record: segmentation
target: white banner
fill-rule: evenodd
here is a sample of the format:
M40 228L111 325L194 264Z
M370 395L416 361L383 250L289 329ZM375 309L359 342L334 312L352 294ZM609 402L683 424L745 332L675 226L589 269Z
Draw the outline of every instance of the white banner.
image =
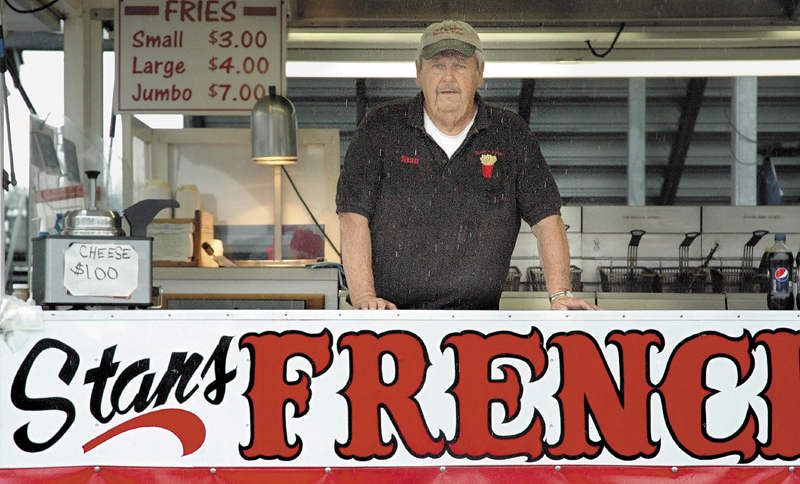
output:
M81 311L46 313L45 331L32 333L19 351L0 350L0 468L110 465L163 467L511 465L564 463L602 465L786 465L800 456L800 336L797 312L669 311L540 312L164 311Z

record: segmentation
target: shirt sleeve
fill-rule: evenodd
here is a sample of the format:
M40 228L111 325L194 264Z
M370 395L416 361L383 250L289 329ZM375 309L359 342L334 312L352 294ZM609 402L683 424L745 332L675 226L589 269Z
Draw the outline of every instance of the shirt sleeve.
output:
M381 142L379 133L376 129L380 123L372 116L368 115L358 128L345 155L339 178L336 197L337 213L348 212L360 214L370 220L374 212L383 170Z
M548 165L543 156L537 139L527 126L523 126L522 144L523 148L521 164L517 182L518 204L523 220L532 226L548 216L555 215L560 215L561 199L559 191Z

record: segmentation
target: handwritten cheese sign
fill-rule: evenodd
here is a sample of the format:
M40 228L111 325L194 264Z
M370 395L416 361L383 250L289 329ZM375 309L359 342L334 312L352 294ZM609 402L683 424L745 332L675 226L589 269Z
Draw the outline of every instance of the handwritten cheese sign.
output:
M118 31L117 52L117 108L119 112L217 114L249 112L258 99L268 93L269 86L276 86L278 94L284 92L285 32L285 17L280 0L124 0L117 7Z
M72 296L129 297L136 290L138 283L139 255L131 245L77 243L72 245L65 251L64 262L64 286Z

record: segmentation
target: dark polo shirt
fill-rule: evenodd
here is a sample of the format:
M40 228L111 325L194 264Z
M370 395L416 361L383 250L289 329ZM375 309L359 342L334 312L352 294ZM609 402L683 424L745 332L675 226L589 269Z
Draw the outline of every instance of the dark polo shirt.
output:
M465 140L451 159L423 129L423 96L421 92L413 98L391 102L372 109L359 127L346 154L338 184L337 211L357 213L368 218L371 233L373 269L377 296L393 302L400 308L435 309L497 309L522 219L532 225L549 216L560 213L560 195L534 135L522 118L508 110L485 102L476 93L477 117ZM494 162L490 170L481 161Z

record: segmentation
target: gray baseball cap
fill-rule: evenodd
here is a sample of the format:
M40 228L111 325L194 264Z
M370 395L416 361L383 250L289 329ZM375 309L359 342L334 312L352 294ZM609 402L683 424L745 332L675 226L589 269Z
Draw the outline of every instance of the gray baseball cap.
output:
M482 45L480 39L477 34L471 26L465 22L461 21L446 20L441 22L432 24L427 27L421 38L418 49L419 54L427 60L444 51L451 50L458 52L468 57L472 57L476 49L482 52Z

